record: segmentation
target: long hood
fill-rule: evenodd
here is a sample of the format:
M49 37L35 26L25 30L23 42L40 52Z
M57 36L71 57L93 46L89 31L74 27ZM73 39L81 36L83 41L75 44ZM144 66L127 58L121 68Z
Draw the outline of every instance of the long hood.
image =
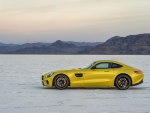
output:
M75 71L81 70L83 70L79 68L77 69L69 69L59 70L55 70L52 72L60 72L58 73L63 72L67 72L77 70Z

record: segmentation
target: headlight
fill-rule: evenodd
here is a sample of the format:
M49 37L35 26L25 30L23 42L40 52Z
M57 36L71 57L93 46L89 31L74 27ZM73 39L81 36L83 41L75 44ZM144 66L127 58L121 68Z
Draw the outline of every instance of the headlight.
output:
M52 72L46 75L47 78L51 77L54 73L55 72Z

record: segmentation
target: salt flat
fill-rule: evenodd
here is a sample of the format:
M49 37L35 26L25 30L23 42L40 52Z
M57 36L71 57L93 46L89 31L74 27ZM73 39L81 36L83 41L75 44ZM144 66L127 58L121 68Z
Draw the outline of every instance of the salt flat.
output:
M113 55L0 55L0 113L44 113L130 113L128 112L135 113L150 113L150 56L146 55L141 56L131 55L119 55L121 56ZM136 86L124 91L113 88L69 88L65 90L59 90L52 88L43 87L41 83L41 74L49 70L83 67L96 60L103 60L105 59L116 60L122 62L140 69L144 72L145 76L143 84Z

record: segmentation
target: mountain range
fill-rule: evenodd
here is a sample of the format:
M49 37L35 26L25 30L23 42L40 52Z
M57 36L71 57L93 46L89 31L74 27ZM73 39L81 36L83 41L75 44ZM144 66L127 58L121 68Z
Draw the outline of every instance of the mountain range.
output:
M145 55L150 54L150 34L140 34L136 35L131 35L124 37L122 37L116 36L109 39L104 43L102 44L100 44L92 48L86 49L86 48L82 51L79 52L82 54L112 54L110 55L117 54L132 54Z
M65 41L57 40L56 42L50 43L44 43L40 42L34 43L27 43L19 45L17 44L8 44L0 43L0 54L78 54L78 52L85 49L86 48L91 47L95 47L93 46L103 43L101 42L79 42L67 41L69 42Z
M106 54L110 55L119 54L127 54L146 55L150 55L150 33L145 34L131 35L125 37L115 36L109 39L105 42L93 42L95 43L88 42L77 42L69 41L69 42L58 40L56 42L50 43L40 43L42 42L34 43L28 43L20 45L0 43L0 53L3 54L102 54L102 55Z

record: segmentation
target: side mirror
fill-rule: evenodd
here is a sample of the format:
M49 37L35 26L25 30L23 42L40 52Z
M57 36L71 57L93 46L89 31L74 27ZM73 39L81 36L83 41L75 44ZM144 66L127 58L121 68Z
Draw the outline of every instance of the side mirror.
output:
M96 67L94 66L92 67L90 68L92 69L96 69Z

